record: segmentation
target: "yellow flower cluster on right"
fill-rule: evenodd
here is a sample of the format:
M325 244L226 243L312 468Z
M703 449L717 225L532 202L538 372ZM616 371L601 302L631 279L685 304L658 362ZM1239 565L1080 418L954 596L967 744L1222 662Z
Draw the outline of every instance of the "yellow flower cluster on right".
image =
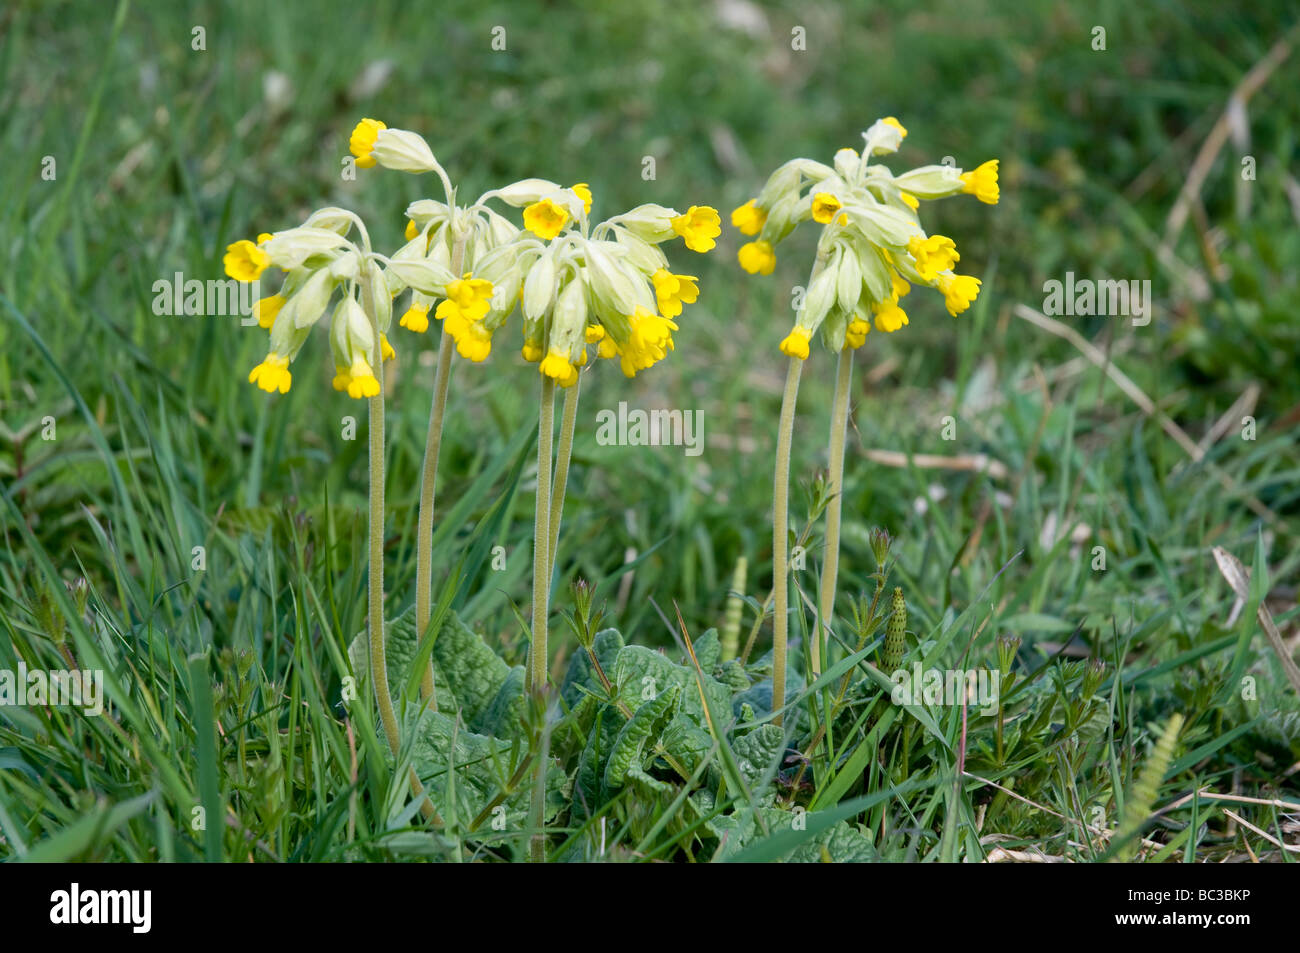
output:
M871 158L896 152L908 132L894 117L884 117L865 130L863 152L847 148L837 151L831 166L802 157L783 164L769 178L759 195L732 211L731 224L751 240L738 249L740 267L752 274L771 274L776 267L776 247L800 224L810 220L822 226L816 262L794 326L780 344L780 351L794 358L807 359L812 336L820 330L824 343L833 351L862 347L871 328L891 333L910 323L899 301L917 283L941 292L950 315L966 312L979 293L980 279L953 272L961 257L952 238L925 233L918 214L921 202L966 193L989 205L999 202L998 159L990 160L969 171L946 165L923 166L896 176Z

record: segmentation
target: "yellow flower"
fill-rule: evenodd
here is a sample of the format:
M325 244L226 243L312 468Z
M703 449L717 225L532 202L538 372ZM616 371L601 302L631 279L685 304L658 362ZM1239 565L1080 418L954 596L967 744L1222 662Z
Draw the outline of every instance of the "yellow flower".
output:
M381 356L384 361L389 361L396 357L395 351L386 336L381 333Z
M616 357L620 357L620 351L615 341L610 337L605 337L600 340L598 350L598 356L605 359L612 359Z
M815 221L821 224L830 224L836 212L842 207L842 203L834 196L826 192L819 192L814 197L812 204L812 216Z
M892 292L891 296L894 304L902 297L906 296L910 291L910 284L896 272L891 272L891 278Z
M900 194L900 198L908 207L914 211L919 208L919 200L909 192L901 191Z
M757 207L755 199L751 199L743 205L735 209L731 214L731 224L746 236L753 236L759 234L767 218L766 211Z
M917 271L925 281L933 281L939 272L950 270L960 258L952 239L939 235L933 235L926 238L914 237L908 242L907 249L915 259Z
M278 390L282 394L287 393L291 385L291 374L288 369L289 362L287 358L279 356L274 352L269 352L263 362L256 366L249 374L249 381L268 393L272 393Z
M485 316L490 308L494 287L491 281L479 278L473 278L471 272L466 272L462 279L451 282L447 287L447 293L471 319L478 320Z
M554 239L569 220L569 213L550 199L546 198L526 207L523 214L524 227L546 241Z
M472 319L451 302L444 302L437 307L439 312L443 312L443 306L450 304L442 327L456 344L456 352L466 360L479 361L486 360L491 351L491 333L480 321Z
M940 275L938 279L938 287L945 299L945 303L950 314L955 316L967 310L978 295L981 284L980 279L971 276L957 275Z
M476 363L484 361L490 355L491 345L491 332L480 321L464 321L452 320L447 322L448 333L452 335L456 343L458 353L464 358Z
M541 374L556 381L562 382L574 374L575 370L568 358L567 353L552 349L540 363L539 368Z
M775 268L776 258L771 243L764 241L758 241L745 244L738 250L738 260L742 268L750 274L771 274Z
M336 374L332 381L332 385L335 390L340 392L348 390L351 378L348 368L336 365Z
M346 386L348 395L355 399L367 398L377 396L380 392L379 384L369 363L362 357L356 355L348 372L348 380Z
M673 275L665 269L659 269L652 275L659 311L663 316L670 318L680 315L683 309L683 303L695 303L698 298L699 291L696 277L684 275Z
M588 183L578 183L570 188L583 201L584 207L584 213L590 214L592 203L592 195Z
M889 333L896 331L909 323L908 316L894 301L882 301L871 306L875 314L875 325L877 329Z
M256 244L248 240L240 240L229 245L223 259L226 274L233 279L244 282L256 281L270 264L269 256Z
M788 356L804 360L809 357L809 345L811 334L808 329L796 326L791 331L781 342L779 346L781 351Z
M607 333L602 325L588 325L585 329L585 339L587 343L598 343L605 339Z
M884 117L881 121L887 125L891 126L897 130L902 138L906 138L908 134L907 130L901 124L895 117L891 116L888 117Z
M276 317L285 303L286 299L281 294L277 293L260 299L252 307L252 316L256 317L260 327L265 329L271 327Z
M375 146L380 130L387 128L384 122L364 117L353 129L349 143L351 153L356 157L356 165L361 168L369 168L375 165L376 161L371 154Z
M521 354L524 360L530 363L538 363L542 358L543 354L541 346L535 343L525 342L522 349Z
M417 302L413 302L400 319L399 325L416 333L423 333L427 330L429 323L428 317L429 305Z
M451 282L447 287L447 299L440 303L435 312L435 317L441 320L453 314L462 315L466 321L474 322L480 321L486 316L490 308L493 286L489 280L471 278L469 272L465 277Z
M974 194L978 200L986 204L994 205L998 203L1000 196L998 181L998 172L999 160L993 159L982 164L973 171L964 173L960 177L963 183L963 193Z
M686 213L672 218L671 223L673 230L684 239L686 246L693 251L704 253L715 247L715 240L721 233L721 219L716 209L708 206L691 206Z
M846 330L845 349L854 349L859 348L863 345L870 330L870 326L867 321L856 315L849 323Z
M420 233L413 220L408 219L404 234L407 241L413 240Z
M675 349L670 331L678 330L678 326L669 318L653 314L643 307L638 307L633 315L629 315L630 334L619 350L622 369L626 377L634 377L637 371L651 367L666 356L667 351Z

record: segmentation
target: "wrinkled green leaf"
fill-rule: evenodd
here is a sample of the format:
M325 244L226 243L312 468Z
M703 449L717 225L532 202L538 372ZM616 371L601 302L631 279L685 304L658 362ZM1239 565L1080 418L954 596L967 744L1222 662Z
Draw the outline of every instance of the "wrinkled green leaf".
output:
M619 699L634 711L643 703L643 696L660 695L673 685L679 690L681 710L703 726L704 721L703 708L693 669L675 663L658 652L638 645L628 645L620 650L610 675ZM727 713L730 709L731 695L726 686L706 674L703 680L711 709L716 713Z
M732 747L739 769L746 782L751 788L771 772L785 749L785 737L783 729L771 723L766 723L733 740Z
M385 622L385 649L390 690L398 694L410 671L410 667L419 645L419 638L416 629L414 608L410 607L396 618ZM368 682L370 668L368 633L364 630L355 636L349 647L348 654L354 671L358 677ZM436 659L434 665L436 698L440 709L455 711L457 706L457 699Z
M609 791L617 790L625 784L629 771L635 766L640 766L647 743L656 740L669 719L680 693L679 685L670 682L666 688L640 706L622 728L613 745L604 773L604 784Z

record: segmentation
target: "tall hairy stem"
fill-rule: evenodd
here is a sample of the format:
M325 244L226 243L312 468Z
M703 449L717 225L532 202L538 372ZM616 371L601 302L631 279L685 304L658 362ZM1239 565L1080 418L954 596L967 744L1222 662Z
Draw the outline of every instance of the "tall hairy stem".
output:
M790 357L788 366L780 418L774 477L773 502L773 573L774 647L772 708L775 712L784 706L787 660L788 620L788 517L789 469L795 409L802 365L801 359ZM782 716L778 715L774 721L779 727L782 723Z
M829 442L829 498L826 529L826 546L819 595L819 622L810 650L812 677L816 678L822 672L822 647L829 642L828 638L831 628L837 583L843 488L843 473L847 423L854 355L852 347L840 351L837 366L837 376L832 411Z
M551 462L554 415L554 381L543 376L539 414L536 503L534 529L532 636L527 677L527 687L535 697L538 712L545 718L545 699L548 677L548 634L549 596L552 568L551 558L553 550L552 524L558 534L558 516L553 521L551 511ZM545 836L542 830L545 777L548 757L545 725L539 728L541 735L541 750L537 759L530 816L534 829L529 846L530 861L537 862L545 861Z
M369 501L368 632L370 673L383 728L390 750L396 759L400 746L400 731L390 689L386 657L386 638L383 605L384 565L383 557L385 497L385 434L384 375L381 330L369 294L366 294L366 309L371 320L374 342L371 363L380 390L369 401ZM421 800L421 812L426 819L437 820L437 813L431 801L426 797L414 767L408 769L408 778L413 796Z
M581 380L581 372L578 381L566 390L565 394L550 505L548 561L549 573L554 574L558 541L575 430Z
M432 595L432 541L438 464L452 363L452 339L443 326L440 336L437 368L422 471L418 511L416 589L416 630L423 639L431 617ZM432 710L437 710L432 655L422 676L421 694ZM453 274L459 275L463 266L465 239L458 236L453 247L451 269Z
M537 482L534 535L532 623L532 644L529 659L528 682L530 690L540 695L544 693L547 682L549 591L550 585L551 465L554 413L554 381L548 377L543 377L540 400L537 463Z
M391 750L396 757L400 742L399 729L390 691L387 669L383 605L384 561L383 557L385 494L384 476L385 464L385 434L384 375L380 327L372 306L367 302L373 329L374 345L371 360L374 374L379 384L379 392L369 399L369 509L368 628L371 677L384 731Z

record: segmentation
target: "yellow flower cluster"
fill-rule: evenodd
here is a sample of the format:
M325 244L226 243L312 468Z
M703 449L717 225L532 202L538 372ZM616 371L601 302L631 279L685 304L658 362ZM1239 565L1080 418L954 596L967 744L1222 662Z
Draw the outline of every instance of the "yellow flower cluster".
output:
M384 276L366 246L359 246L347 237L360 222L353 214L337 208L322 208L298 227L229 244L223 261L228 277L247 282L260 281L267 270L274 267L285 274L279 291L258 300L251 310L260 327L270 332L267 356L248 374L248 380L266 392L288 393L292 383L290 366L322 315L330 313L330 338L336 369L334 386L357 398L378 394L378 382L370 362L375 342L374 326L362 301L366 301L379 319L381 352L385 360L395 356L385 334L391 311Z
M753 239L738 250L740 267L752 274L772 274L776 265L775 247L801 223L810 220L822 226L816 262L795 326L779 345L782 353L806 360L812 335L819 331L831 350L862 347L871 328L866 316L871 315L876 329L892 333L910 322L898 301L917 283L941 292L950 315L966 312L979 293L980 280L952 271L961 257L952 238L925 233L918 214L921 202L966 193L989 205L999 202L998 159L991 160L970 171L942 165L923 166L897 176L871 159L896 152L908 132L894 117L884 117L863 132L863 151L841 148L830 165L803 158L789 161L772 173L760 194L732 211L731 223L740 233Z
M721 218L711 206L690 206L684 213L657 205L642 206L598 224L589 222L594 196L585 181L566 188L545 179L526 179L489 191L464 208L453 204L451 185L419 136L366 118L355 128L350 144L358 165L417 170L422 165L442 176L448 202L420 200L407 209L406 246L389 261L390 286L403 282L414 290L398 324L418 334L428 330L430 309L456 343L458 354L477 363L489 357L493 335L518 307L523 314L523 358L560 386L573 386L588 358L587 344L595 344L598 357L617 360L628 377L652 366L673 350L674 319L700 295L696 276L672 273L659 245L679 236L689 249L702 253L712 250L721 231ZM447 281L436 295L421 284L421 267L435 271L462 270L462 278ZM488 207L493 199L522 211L522 229Z
M539 373L563 387L573 386L588 358L587 344L595 344L598 357L617 361L628 378L664 359L674 348L672 335L685 304L695 303L700 295L697 276L673 273L659 245L679 236L688 248L702 254L712 249L721 233L721 219L715 208L693 205L684 213L658 205L645 205L591 226L587 221L592 199L586 184L565 191L553 186L553 194L539 194L523 207L524 229L549 244L524 245L520 255L523 279L520 297L524 320L523 359L538 364ZM499 194L508 201L531 198L523 188L511 193L510 186ZM531 179L533 189L544 191L545 183ZM577 216L575 200L582 203L582 213Z
M602 358L617 359L627 377L654 366L674 349L675 319L700 296L697 276L674 273L659 246L679 236L690 250L703 253L714 248L722 227L719 213L709 206L691 206L684 212L647 204L593 226L588 220L594 198L587 182L565 188L544 179L528 179L488 192L469 205L458 205L449 179L421 136L366 117L353 128L348 145L358 167L436 173L442 180L447 201L424 199L411 203L406 212L405 244L389 258L372 253L364 225L351 212L323 208L299 228L230 244L223 261L228 275L242 281L257 281L269 267L285 272L281 290L258 301L253 310L260 325L271 332L270 349L248 378L262 390L288 392L292 379L289 368L317 320L330 310L330 338L335 360L334 387L355 397L375 396L380 386L371 364L377 324L384 360L395 356L386 336L397 296L411 291L398 325L419 335L428 331L431 311L464 359L478 363L490 357L493 336L518 306L523 315L523 357L560 386L573 386L588 358L587 344ZM493 199L522 210L522 228L488 206Z

